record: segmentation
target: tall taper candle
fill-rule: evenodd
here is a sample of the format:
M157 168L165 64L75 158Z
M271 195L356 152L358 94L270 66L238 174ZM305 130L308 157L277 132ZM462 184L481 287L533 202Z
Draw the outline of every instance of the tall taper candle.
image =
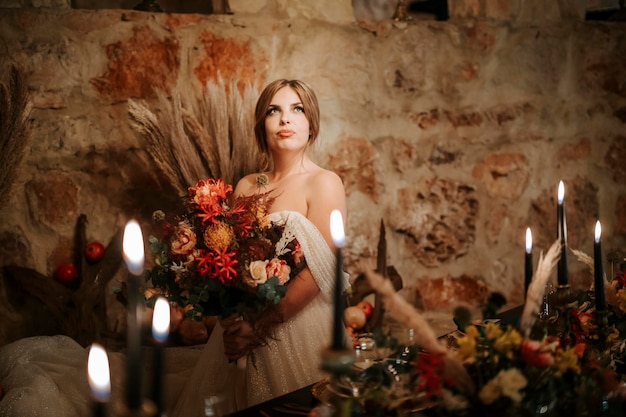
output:
M101 345L94 343L89 350L87 369L88 377L88 382L91 389L93 401L93 406L92 413L93 417L106 417L107 413L106 405L109 400L111 390L110 377L110 371L108 357L105 350Z
M334 300L334 317L331 348L335 350L341 350L345 348L344 334L345 332L343 321L344 302L342 297L343 289L343 274L342 249L345 244L345 239L344 226L342 216L340 210L332 210L330 218L331 235L336 248L336 274Z
M528 290L528 288L532 280L533 274L532 246L532 236L531 229L527 227L526 234L525 261L525 271L524 290L524 294L525 300Z
M144 263L144 247L143 238L140 226L134 219L127 223L124 233L123 244L124 259L130 273L127 280L128 303L127 348L126 404L130 411L138 410L142 403L142 357L141 324L140 319L142 310L140 300L140 287L139 276L143 273Z
M594 282L596 306L596 311L605 311L607 308L606 301L603 265L602 257L601 238L601 225L599 219L596 224L595 230L594 253Z
M558 262L557 270L558 286L564 286L568 285L567 247L567 231L564 207L564 185L561 180L558 187L557 216L557 237L560 241L561 245L561 256Z
M162 399L163 389L163 346L168 339L170 323L170 307L168 302L164 297L159 297L155 303L153 317L152 330L152 334L156 345L154 349L153 368L153 376L152 399L157 411L156 417L160 417L164 412Z

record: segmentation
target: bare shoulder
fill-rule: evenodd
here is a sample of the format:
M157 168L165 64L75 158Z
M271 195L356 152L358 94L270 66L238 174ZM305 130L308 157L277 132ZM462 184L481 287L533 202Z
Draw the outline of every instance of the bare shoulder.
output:
M319 168L310 174L309 182L314 189L325 189L329 187L332 189L336 189L343 190L344 186L342 181L340 177L334 172L323 168Z
M307 182L307 186L309 193L309 199L319 199L319 196L325 196L330 201L337 201L337 199L343 200L345 197L345 190L343 182L337 173L321 168L311 173Z
M258 187L257 179L260 174L258 173L252 173L254 174L249 174L245 176L239 180L235 187L234 194L235 196L246 195L252 195L257 191Z

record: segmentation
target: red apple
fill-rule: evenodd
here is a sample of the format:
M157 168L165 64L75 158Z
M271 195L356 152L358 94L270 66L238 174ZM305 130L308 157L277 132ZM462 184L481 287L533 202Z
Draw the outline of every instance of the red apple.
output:
M367 319L363 310L358 307L354 306L349 306L344 311L344 321L346 326L351 328L355 330L360 330L365 326Z
M69 283L73 281L77 276L77 271L74 265L70 263L66 263L59 266L56 271L55 276L58 281L62 283Z
M85 252L85 256L88 261L92 263L98 262L103 257L105 249L103 244L99 242L95 241L86 245Z
M363 310L367 319L369 320L372 317L374 308L373 307L371 303L367 301L361 301L356 304L356 307L358 307Z

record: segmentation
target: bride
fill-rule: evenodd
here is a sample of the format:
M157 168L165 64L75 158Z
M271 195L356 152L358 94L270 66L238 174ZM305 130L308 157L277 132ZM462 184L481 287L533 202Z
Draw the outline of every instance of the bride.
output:
M261 93L255 109L255 134L258 146L267 163L266 172L245 176L235 187L235 195L249 195L270 191L275 199L270 209L270 220L288 222L303 250L308 266L289 282L288 291L280 303L280 321L275 315L256 322L254 328L247 322L231 318L222 320L216 325L203 349L169 348L166 355L165 400L171 417L192 417L203 415L206 399L219 399L219 413L228 413L242 409L311 384L325 377L320 368L321 351L331 344L335 264L334 245L330 235L330 212L336 209L346 216L345 190L339 176L315 164L306 153L316 139L319 131L319 108L315 93L303 81L282 79L272 82ZM86 365L88 351L66 336L26 338L0 348L0 417L42 416L51 417L89 416L89 391L86 379ZM123 397L124 377L124 356L120 353L110 353L112 400ZM259 333L270 335L259 341Z
M302 81L282 79L270 83L261 94L255 109L255 134L258 147L271 165L266 173L249 175L240 180L235 189L235 195L248 195L269 191L275 199L270 209L270 220L290 222L303 249L308 266L289 285L286 295L280 303L281 322L260 320L265 332L270 331L271 336L263 341L257 340L258 331L245 321L232 319L222 320L213 331L200 360L172 413L174 417L195 415L205 399L216 394L229 412L256 404L316 382L323 377L319 362L323 348L329 347L333 312L334 270L334 246L330 233L330 213L335 209L340 210L345 219L346 208L344 186L337 175L316 165L308 156L307 150L317 137L319 129L319 106L313 90ZM228 362L247 358L248 365L241 369Z

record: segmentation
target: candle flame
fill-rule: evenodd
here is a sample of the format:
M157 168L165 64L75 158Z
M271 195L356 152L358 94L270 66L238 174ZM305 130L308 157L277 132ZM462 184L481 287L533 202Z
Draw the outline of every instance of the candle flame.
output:
M156 341L161 343L166 341L169 333L170 321L170 306L166 299L160 296L155 303L153 317L152 334Z
M126 225L123 238L123 251L124 259L130 272L134 275L141 275L144 267L144 244L141 229L137 221L131 220Z
M532 249L532 235L531 230L532 229L528 228L526 230L526 253L531 253Z
M595 230L595 242L598 243L600 242L601 232L601 225L599 219L596 223Z
M344 226L341 212L338 210L333 210L330 215L330 219L331 235L334 243L339 249L345 245L345 239Z
M107 400L110 395L111 390L110 373L108 358L106 351L101 345L95 343L90 346L88 361L88 378L89 384L95 398L102 401Z
M560 181L558 187L558 204L562 204L564 199L564 186L563 181Z

